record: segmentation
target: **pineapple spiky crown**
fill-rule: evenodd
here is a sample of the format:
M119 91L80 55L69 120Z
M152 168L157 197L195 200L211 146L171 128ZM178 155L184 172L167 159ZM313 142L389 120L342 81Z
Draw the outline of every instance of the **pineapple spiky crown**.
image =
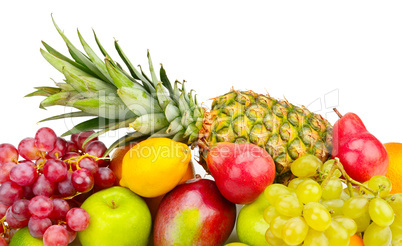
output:
M72 59L63 55L44 42L42 42L46 50L40 50L44 58L54 67L64 75L65 79L63 83L56 83L56 87L35 87L36 91L26 96L43 96L47 97L40 104L41 108L57 105L72 107L78 109L78 111L63 114L42 120L43 121L76 117L93 116L93 118L78 124L62 135L64 136L90 130L99 130L88 138L86 142L111 130L116 130L120 128L132 127L136 131L131 132L114 142L109 148L105 155L115 148L133 142L152 137L168 137L174 140L191 144L198 140L198 133L203 124L204 109L198 105L196 97L192 92L186 92L185 83L176 81L173 86L170 82L162 65L160 69L160 80L156 75L149 52L147 53L149 64L150 78L145 74L141 67L137 70L123 52L116 40L115 47L121 59L127 67L129 72L125 71L119 63L113 60L100 43L94 32L95 40L105 59L99 58L78 31L78 36L86 54L78 50L69 40L53 20L54 25L66 44Z

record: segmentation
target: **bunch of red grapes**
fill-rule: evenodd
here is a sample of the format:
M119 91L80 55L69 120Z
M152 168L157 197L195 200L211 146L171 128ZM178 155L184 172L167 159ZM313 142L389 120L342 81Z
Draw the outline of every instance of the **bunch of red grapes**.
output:
M113 186L115 177L111 169L107 167L111 161L102 157L107 149L104 143L95 138L84 144L85 140L95 132L90 131L73 134L70 142L57 136L51 128L43 127L36 132L35 138L25 138L18 144L18 149L10 144L0 144L0 235L0 246L6 243L5 238L11 239L11 231L27 226L31 236L38 238L43 238L44 245L48 246L57 245L67 245L75 239L77 231L83 230L89 225L90 219L89 214L83 209L79 208L82 201L95 191ZM19 160L20 155L24 160Z

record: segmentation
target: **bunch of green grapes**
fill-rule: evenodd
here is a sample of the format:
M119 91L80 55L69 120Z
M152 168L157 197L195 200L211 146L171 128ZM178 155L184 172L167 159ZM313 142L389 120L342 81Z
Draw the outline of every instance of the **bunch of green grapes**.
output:
M291 170L296 177L286 186L282 184L272 184L265 189L264 195L270 205L264 211L264 219L270 226L266 233L266 241L273 246L297 245L312 246L349 246L350 237L356 234L362 236L365 246L377 246L402 245L402 193L390 195L392 185L388 178L381 175L375 176L363 184L350 179L343 169L341 165L332 160L323 163L316 157L312 155L307 155L298 159L292 163Z

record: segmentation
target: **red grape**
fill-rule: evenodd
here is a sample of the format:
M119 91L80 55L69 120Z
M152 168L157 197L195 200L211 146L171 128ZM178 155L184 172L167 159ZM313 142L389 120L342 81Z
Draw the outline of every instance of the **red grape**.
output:
M67 152L62 158L62 160L66 160L70 159L74 157L80 157L81 155L79 153L75 152ZM75 160L76 160L76 158L72 159Z
M22 187L23 191L23 197L27 199L30 199L34 197L36 195L33 192L32 185L30 186L24 186Z
M77 145L79 149L85 151L88 144L94 141L98 140L98 138L97 137L88 142L84 147L83 144L88 137L94 133L96 132L94 131L84 131L86 132L81 132L78 136Z
M16 201L22 198L22 195L23 191L22 187L18 185L11 181L7 181L1 185L0 188L0 203L2 203L6 205L11 205Z
M45 232L52 224L51 220L48 218L39 218L35 216L32 216L29 220L28 225L28 229L31 235L32 236L36 238L43 238L43 236Z
M5 216L7 209L11 206L7 205L3 204L4 203L0 203L0 218L3 218Z
M106 167L100 167L94 175L94 180L96 185L102 188L107 188L112 187L115 181L115 176L112 170Z
M78 152L79 150L79 149L76 143L75 143L71 141L67 141L66 153L67 152Z
M45 218L49 216L53 209L53 204L52 200L48 197L44 196L35 196L35 197L31 199L28 206L29 211L33 217L34 216L41 218Z
M20 155L24 158L28 160L36 160L44 156L44 153L39 150L35 145L35 139L33 138L29 138L29 137L22 140L21 141L18 146L18 150Z
M109 166L111 162L110 159L98 159L97 161L98 167L107 167Z
M55 184L47 179L44 174L43 176L43 174L39 176L34 184L33 183L32 189L34 194L38 196L39 195L47 196L48 197L52 196L55 190Z
M21 186L26 186L30 185L34 183L38 176L38 175L33 163L24 162L26 163L21 163L13 167L10 171L10 180Z
M19 154L17 149L12 145L7 143L3 143L5 144L0 144L0 164L3 164L8 162L12 162L17 163Z
M79 132L77 133L72 134L70 138L71 142L75 143L78 147L78 136L79 136L81 132Z
M57 138L57 136L53 130L47 127L42 127L44 128L40 128L36 133L35 138L35 146L41 151L45 152L49 152L53 150L55 146Z
M90 191L93 188L94 184L94 179L92 175L89 170L83 168L73 172L71 179L73 186L77 191L82 192L86 192Z
M96 157L101 158L105 152L106 152L107 148L104 143L98 140L94 141L91 141L86 148L86 153L90 154L91 155Z
M59 193L64 197L66 197L74 195L76 192L76 191L71 181L72 171L68 171L67 174L66 178L62 181L57 183L57 188Z
M77 233L78 232L71 230L73 229L69 228L67 224L62 224L62 225L67 231L69 235L69 244L71 243L75 240Z
M47 156L51 158L52 159L60 159L67 151L67 141L64 139L59 137L58 136L53 150L47 153Z
M77 231L81 231L87 228L90 222L90 216L88 213L88 212L81 208L74 208L67 212L66 219L67 224L72 230Z
M57 182L61 181L66 177L67 173L67 168L66 164L62 161L57 159L49 159L45 164L43 169L43 173L47 179L51 182Z
M0 246L7 246L7 242L5 238L1 236L0 237ZM0 229L1 230L3 230L2 226ZM0 233L2 233L1 231Z
M18 220L20 220L20 221L29 219L31 216L31 215L28 208L29 200L25 199L21 199L16 201L15 201L11 207L11 211L12 211L14 217Z
M1 184L7 181L10 181L10 177L9 175L12 168L17 165L17 164L13 162L10 162L6 163L0 164L0 184Z
M63 226L59 225L51 225L46 231L43 236L43 241L45 246L67 246L69 241L69 236L68 232Z
M57 198L55 199L53 199L53 209L50 215L49 214L49 218L59 220L65 218L66 215L70 208L68 202L63 199Z
M15 218L13 213L12 212L11 208L10 206L7 210L6 215L6 221L9 226L15 229L21 228L27 226L29 220L21 220L23 221L18 220Z
M96 162L93 158L89 157L83 157L78 163L78 164L80 168L84 168L88 170L93 174L97 171L98 167L97 163Z

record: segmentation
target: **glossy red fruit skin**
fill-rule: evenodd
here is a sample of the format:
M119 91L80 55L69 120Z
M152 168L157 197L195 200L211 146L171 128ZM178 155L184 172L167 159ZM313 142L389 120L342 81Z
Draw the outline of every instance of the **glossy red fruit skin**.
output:
M364 182L376 175L386 175L388 168L388 155L384 146L375 136L368 132L361 119L355 113L347 113L336 122L333 127L333 141L332 158L338 157L348 175L353 179L360 182Z
M223 245L232 232L236 218L236 206L221 195L214 181L206 179L197 178L189 180L182 184L177 186L171 191L165 195L159 207L154 224L154 246L171 245L183 245L176 241L184 230L196 230L195 237L191 239L192 245ZM198 211L199 217L198 221L195 221L193 228L188 228L177 222L181 215L186 211L194 210Z
M218 143L209 153L206 160L209 169L216 182L218 188L224 197L230 201L237 204L247 204L253 202L264 190L268 185L272 184L275 178L275 165L271 156L263 149L253 144L247 143L236 144L234 143Z
M12 145L7 143L3 143L5 144L0 144L0 164L11 162L17 163L19 154L18 150Z

